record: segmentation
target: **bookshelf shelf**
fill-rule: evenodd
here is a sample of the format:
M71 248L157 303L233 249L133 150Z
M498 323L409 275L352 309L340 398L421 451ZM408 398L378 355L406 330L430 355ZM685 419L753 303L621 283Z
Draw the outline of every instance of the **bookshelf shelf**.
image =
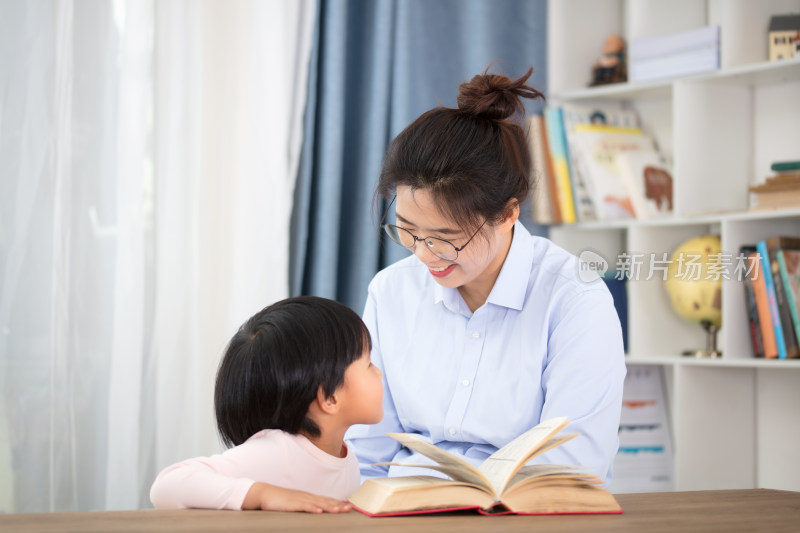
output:
M583 229L629 229L633 227L652 227L675 226L705 224L718 224L728 221L754 221L784 218L800 218L800 208L779 209L754 211L735 211L731 212L680 217L667 217L659 219L645 220L622 220L592 221L580 223L579 227ZM569 229L570 225L565 224L551 226Z
M677 82L715 83L762 87L769 85L800 81L800 57L781 61L765 61L718 71L647 82L622 83L596 87L591 87L555 93L551 96L556 100L565 101L599 100L604 99L616 100L659 99L671 97L673 84Z
M671 96L673 80L658 81L637 83L624 83L601 86L562 92L552 94L553 98L562 101L576 101L605 99L616 100L623 99L627 100L640 99L650 99L667 98Z
M800 12L800 0L550 0L548 15L548 104L575 103L637 111L643 130L654 138L660 150L673 162L674 216L660 219L583 222L550 226L550 239L576 255L589 248L610 260L622 253L671 253L678 244L698 234L713 233L721 236L723 253L738 254L740 247L776 235L800 235L800 208L748 212L748 187L764 180L773 161L800 159L800 58L769 62L766 30L772 15ZM722 280L722 327L717 337L722 358L702 359L680 356L683 350L705 346L703 329L677 316L660 279L627 280L628 334L627 365L660 366L663 372L673 444L675 490L766 488L800 491L800 459L794 444L800 436L800 361L753 358L743 287L739 279ZM720 25L720 70L649 82L587 87L593 65L608 34L620 34L627 40L679 32L710 25Z
M743 368L783 370L800 370L800 360L771 360L751 358L734 359L716 358L698 358L678 356L629 356L625 357L628 365L686 366L720 368Z

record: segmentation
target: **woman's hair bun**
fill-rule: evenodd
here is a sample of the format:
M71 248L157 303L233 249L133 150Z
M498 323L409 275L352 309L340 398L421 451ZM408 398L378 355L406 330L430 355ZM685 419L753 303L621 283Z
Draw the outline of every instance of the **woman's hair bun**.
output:
M474 76L469 82L465 82L460 85L457 100L458 108L462 113L477 117L495 120L505 119L516 113L524 114L524 105L521 98L544 98L543 94L525 83L534 70L530 67L526 74L516 79L512 79L506 76L488 73L488 69L482 74Z

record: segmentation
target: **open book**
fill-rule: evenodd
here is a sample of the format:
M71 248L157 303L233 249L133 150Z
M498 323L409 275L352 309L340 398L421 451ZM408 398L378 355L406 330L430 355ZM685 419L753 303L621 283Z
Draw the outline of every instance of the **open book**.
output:
M612 495L601 487L603 480L579 467L553 464L525 465L532 458L574 438L578 434L555 435L569 423L565 416L542 422L513 440L490 456L477 468L465 461L412 434L392 433L387 434L407 447L435 461L437 465L412 465L401 463L379 463L386 465L414 466L436 470L450 476L451 480L426 475L368 479L349 500L358 511L371 516L383 516L439 512L468 509L476 509L483 514L547 514L622 513L621 509Z

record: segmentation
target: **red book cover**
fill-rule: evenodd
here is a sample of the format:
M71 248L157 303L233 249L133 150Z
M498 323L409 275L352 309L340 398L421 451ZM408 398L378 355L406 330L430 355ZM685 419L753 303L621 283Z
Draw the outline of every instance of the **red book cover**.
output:
M433 509L429 509L399 512L389 513L371 513L353 505L353 509L367 516L374 517L408 516L454 512L475 511L484 516L498 516L513 515L538 516L561 515L578 515L601 514L622 514L625 512L621 509L612 511L570 512L535 513L515 512L507 509L499 512L488 512L477 506L473 506Z

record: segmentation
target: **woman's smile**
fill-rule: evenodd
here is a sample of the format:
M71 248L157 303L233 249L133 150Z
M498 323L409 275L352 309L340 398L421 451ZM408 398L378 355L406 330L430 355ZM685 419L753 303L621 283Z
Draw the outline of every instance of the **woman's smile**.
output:
M432 275L436 277L444 277L450 274L454 268L455 268L456 264L451 264L445 267L439 267L427 266Z

